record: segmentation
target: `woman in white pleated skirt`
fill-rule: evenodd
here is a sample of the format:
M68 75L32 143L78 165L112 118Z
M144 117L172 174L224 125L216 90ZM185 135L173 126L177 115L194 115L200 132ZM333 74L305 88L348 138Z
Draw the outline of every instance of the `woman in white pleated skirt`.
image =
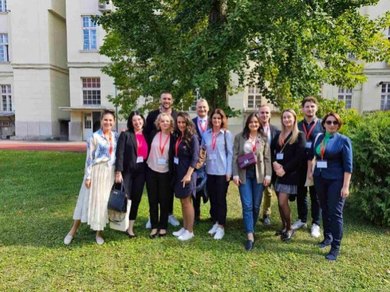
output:
M84 179L79 194L73 217L74 221L71 229L64 239L64 244L69 245L72 241L81 223L87 223L91 229L96 231L96 242L100 245L104 243L102 232L108 222L108 218L107 205L111 189L114 182L114 172L115 154L117 142L117 134L112 129L115 122L115 116L113 112L107 110L103 112L101 120L101 129L93 133L88 142L87 147L87 153Z

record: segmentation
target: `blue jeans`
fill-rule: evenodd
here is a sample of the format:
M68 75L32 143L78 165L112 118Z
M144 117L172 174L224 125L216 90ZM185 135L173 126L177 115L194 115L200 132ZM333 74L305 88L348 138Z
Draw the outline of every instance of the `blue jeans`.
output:
M245 184L240 184L239 189L240 196L242 205L243 218L245 230L247 234L250 233L254 233L255 226L258 219L260 208L263 192L264 187L262 183L258 185L256 177L251 171L247 171Z

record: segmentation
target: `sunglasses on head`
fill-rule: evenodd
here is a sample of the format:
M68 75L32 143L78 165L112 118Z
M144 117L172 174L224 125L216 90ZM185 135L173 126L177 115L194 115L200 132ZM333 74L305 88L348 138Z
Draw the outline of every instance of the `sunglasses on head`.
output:
M328 120L325 122L328 126L329 125L334 124L332 125L337 125L340 123L337 121L332 121Z

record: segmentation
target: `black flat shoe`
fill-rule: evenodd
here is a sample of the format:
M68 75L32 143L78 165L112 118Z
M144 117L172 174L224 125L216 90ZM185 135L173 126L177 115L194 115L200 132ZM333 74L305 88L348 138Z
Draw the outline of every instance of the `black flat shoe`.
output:
M254 241L250 240L246 240L245 245L245 250L249 251L253 249L254 245Z
M160 237L164 237L168 234L166 233L159 233L158 236Z
M280 236L287 231L284 229L280 229L282 230L277 230L274 235L276 236Z
M281 240L285 242L289 242L292 238L295 232L292 228L291 230L284 232L281 236Z
M149 237L150 239L154 239L158 237L159 235L157 231L156 233L150 234Z

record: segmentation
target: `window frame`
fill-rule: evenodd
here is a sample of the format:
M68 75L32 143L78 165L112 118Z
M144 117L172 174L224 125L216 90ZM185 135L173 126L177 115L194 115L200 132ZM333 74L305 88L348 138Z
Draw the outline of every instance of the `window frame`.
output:
M85 51L92 51L94 52L98 50L98 43L97 28L97 24L92 19L92 15L83 15L81 16L82 34L82 50Z
M8 33L0 33L0 63L8 63L9 61L9 44Z
M381 91L380 106L380 110L390 110L390 82L383 82L381 85Z
M83 105L101 105L101 78L99 77L81 77Z
M345 88L339 87L338 90L338 99L339 101L343 101L345 104L345 108L348 109L352 108L353 88Z
M1 97L0 101L1 105L0 110L2 112L6 112L10 113L14 112L13 105L12 92L11 85L9 84L0 84L0 91Z
M254 110L256 110L261 104L262 99L262 95L260 93L260 89L256 86L248 86L247 89L247 109ZM251 102L251 106L250 104Z
M0 0L0 13L6 13L8 12L7 5L7 0Z

